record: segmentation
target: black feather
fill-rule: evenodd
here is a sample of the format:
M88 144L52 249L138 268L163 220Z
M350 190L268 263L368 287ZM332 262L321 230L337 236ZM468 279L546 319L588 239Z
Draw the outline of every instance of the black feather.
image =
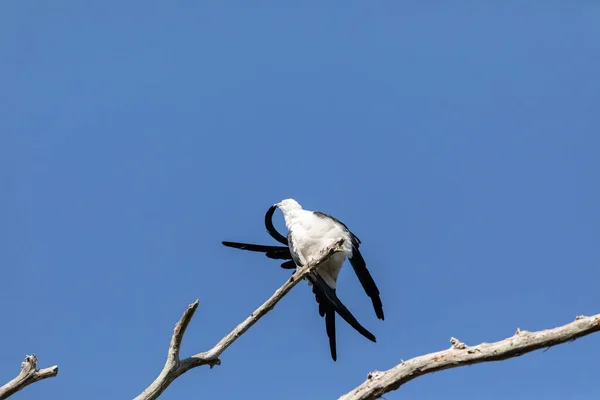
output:
M374 342L377 342L375 336L361 325L352 314L339 299L336 294L334 289L327 285L321 276L317 274L310 274L307 278L313 285L318 294L317 299L318 302L320 298L329 303L333 308L345 321L366 338ZM323 309L325 314L328 312L326 307ZM322 312L320 308L320 314Z
M329 340L330 350L331 356L334 361L338 360L337 359L336 341L335 318L335 312L332 306L328 306L325 315L326 329Z
M335 330L335 310L331 303L327 299L317 285L313 285L313 292L319 307L319 313L321 317L325 317L326 329L327 334L329 339L330 351L332 359L335 361L337 360L336 337Z
M287 261L281 264L281 268L286 269L296 269L296 265L294 261L292 260L288 261Z
M223 241L222 244L228 247L257 252L263 252L268 258L277 259L292 259L289 247L285 246L271 246L251 244L235 242Z
M265 215L265 226L269 234L277 241L283 244L288 245L288 239L277 231L274 226L272 220L274 213L277 208L276 206L271 206L267 211Z
M353 248L352 256L349 260L362 286L366 293L371 299L376 315L379 319L384 320L384 314L379 290L366 266L366 263L357 247Z

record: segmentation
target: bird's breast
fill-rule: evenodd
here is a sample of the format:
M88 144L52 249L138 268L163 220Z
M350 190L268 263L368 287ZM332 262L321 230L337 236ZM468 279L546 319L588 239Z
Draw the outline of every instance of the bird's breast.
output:
M319 252L341 237L345 239L344 243L342 247L344 251L342 254L337 254L335 258L341 258L339 261L343 262L345 258L351 256L351 239L349 233L331 221L318 217L310 215L296 219L290 227L299 251L301 251L303 255L307 260L317 256Z

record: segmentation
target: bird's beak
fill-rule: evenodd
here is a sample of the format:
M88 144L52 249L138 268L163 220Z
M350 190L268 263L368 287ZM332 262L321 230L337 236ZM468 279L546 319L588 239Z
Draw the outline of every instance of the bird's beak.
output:
M281 203L277 203L272 206L275 207L279 208L280 204Z

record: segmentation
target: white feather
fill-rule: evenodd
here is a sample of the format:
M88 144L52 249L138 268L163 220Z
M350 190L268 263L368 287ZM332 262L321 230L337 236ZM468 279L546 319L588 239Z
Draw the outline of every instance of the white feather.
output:
M310 262L320 255L320 252L339 238L344 238L344 242L342 246L343 252L335 253L330 259L319 266L317 271L323 278L330 287L335 288L338 275L346 258L352 255L351 235L338 223L331 219L318 216L311 211L302 209L300 205L293 199L286 199L276 205L282 210L287 228L291 231L294 241L295 250L301 254L301 260L305 262Z

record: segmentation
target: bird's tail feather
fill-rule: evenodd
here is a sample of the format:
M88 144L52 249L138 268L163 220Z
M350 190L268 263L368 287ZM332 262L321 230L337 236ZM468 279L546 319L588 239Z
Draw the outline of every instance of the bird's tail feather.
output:
M352 314L338 298L334 290L328 286L321 276L317 274L312 274L308 276L308 280L313 284L314 288L320 292L319 295L323 296L323 297L344 320L362 335L373 342L376 342L376 337L359 323ZM327 307L323 310L327 315Z

